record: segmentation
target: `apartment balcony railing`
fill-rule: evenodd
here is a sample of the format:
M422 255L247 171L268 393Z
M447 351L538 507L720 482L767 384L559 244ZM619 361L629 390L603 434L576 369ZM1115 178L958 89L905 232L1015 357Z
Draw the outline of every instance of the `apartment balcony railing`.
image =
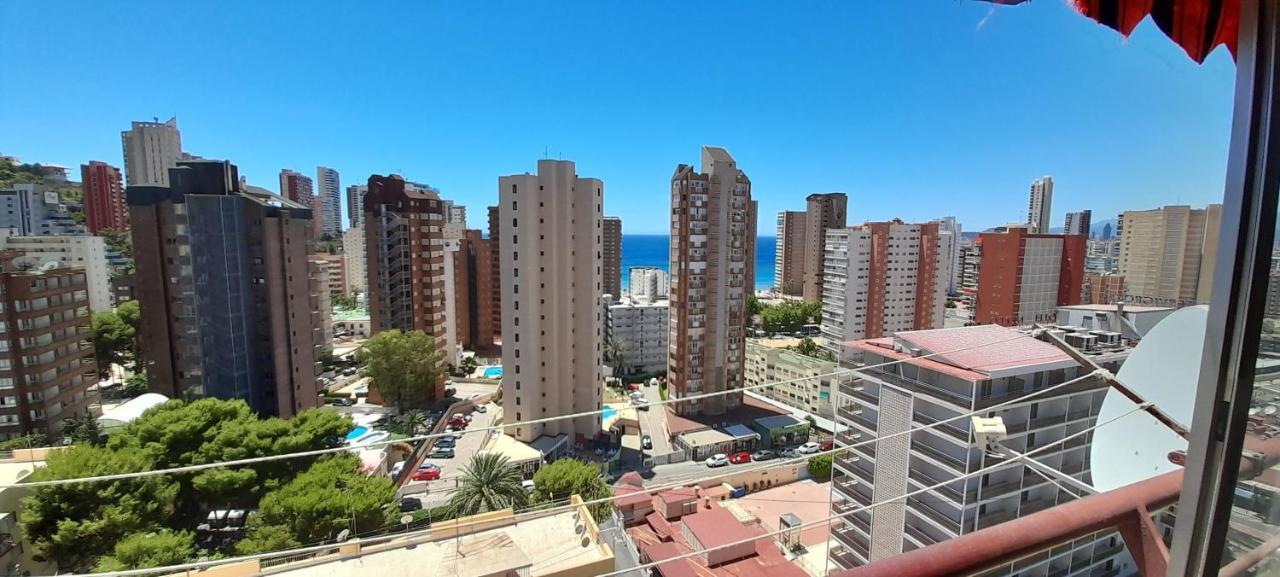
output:
M944 494L958 502L962 501L967 502L974 501L977 497L977 487L971 486L962 491L955 487L964 481L954 481L956 482L944 485L934 490ZM916 466L909 467L909 478L920 485L921 488L939 485L943 480L924 473L922 469Z
M1056 500L1052 498L1045 498L1039 500L1023 503L1020 507L1019 515L1029 515L1052 507L1056 504Z
M991 499L1017 492L1022 488L1022 481L1019 479L999 483L991 484L981 488L981 499Z
M1006 433L1012 435L1052 426L1056 426L1074 422L1088 418L1093 414L1088 410L1080 410L1065 415L1058 415L1033 419L1028 422L1017 423L1012 425L1006 425Z
M919 499L915 497L908 497L907 502L914 510L946 529L955 533L960 533L960 522L934 505L927 501Z
M983 513L978 519L977 524L978 529L984 529L1013 519L1018 517L1017 511L1013 509L1008 509L1000 511Z
M846 547L840 545L833 547L830 556L837 564L846 569L851 569L866 563L866 558L859 558L855 555Z
M973 400L971 395L966 394L929 384L882 369L871 369L867 371L876 378L887 381L891 384L913 392L923 394L949 402L963 409L969 409Z
M914 539L915 541L923 546L927 546L938 542L938 540L932 537L912 524L909 523L904 526L905 533Z
M859 505L866 506L872 503L871 497L863 493L855 486L853 482L843 482L837 483L836 488L840 493Z
M925 425L933 425L936 423L942 423L933 427L933 430L944 433L963 443L969 443L969 431L954 424L958 422L965 422L960 420L954 421L944 421L916 411L914 418L916 422Z
M849 449L862 457L874 460L876 456L876 449L874 444L869 442L864 441L862 444L856 444L850 445Z
M858 533L854 530L850 529L837 529L832 532L841 544L860 555L864 559L869 559L869 551L867 545L860 542Z
M926 456L939 463L949 467L960 473L967 473L967 465L966 460L951 455L917 440L913 440L911 443L912 450Z

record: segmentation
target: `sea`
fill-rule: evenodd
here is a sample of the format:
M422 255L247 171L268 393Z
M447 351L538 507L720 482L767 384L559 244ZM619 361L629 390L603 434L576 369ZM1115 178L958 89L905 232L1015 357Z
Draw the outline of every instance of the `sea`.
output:
M669 235L635 234L623 234L621 271L623 288L629 285L629 268L634 267L657 267L664 271L669 269ZM765 290L773 286L774 278L774 267L776 247L776 237L766 237L762 236L757 238L756 264L755 268L756 280L756 290Z

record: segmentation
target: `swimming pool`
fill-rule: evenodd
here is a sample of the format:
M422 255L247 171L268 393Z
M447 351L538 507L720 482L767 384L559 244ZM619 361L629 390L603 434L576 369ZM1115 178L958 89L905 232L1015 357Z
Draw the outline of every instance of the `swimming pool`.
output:
M603 409L602 416L603 419L610 419L617 416L618 412L617 410L610 407L606 407Z
M503 369L499 366L493 366L484 369L483 374L484 378L489 378L493 379L497 378L501 378L503 374Z
M368 432L368 428L363 426L356 426L352 431L348 433L345 440L350 441L355 439L363 435Z

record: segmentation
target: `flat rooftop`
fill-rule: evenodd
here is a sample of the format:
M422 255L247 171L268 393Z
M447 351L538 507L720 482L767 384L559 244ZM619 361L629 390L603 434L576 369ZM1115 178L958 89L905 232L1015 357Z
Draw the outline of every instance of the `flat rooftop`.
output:
M974 326L899 332L893 337L846 342L846 346L901 360L911 364L970 380L982 380L1035 371L1078 366L1072 358L1056 347L1012 328L995 325ZM912 353L910 349L917 349L919 354ZM934 355L927 358L919 358L925 355Z
M1066 305L1056 307L1060 309L1100 312L1116 312L1118 307L1114 304L1084 304L1080 305ZM1149 306L1135 305L1124 305L1124 312L1139 313L1172 311L1176 309L1169 307Z

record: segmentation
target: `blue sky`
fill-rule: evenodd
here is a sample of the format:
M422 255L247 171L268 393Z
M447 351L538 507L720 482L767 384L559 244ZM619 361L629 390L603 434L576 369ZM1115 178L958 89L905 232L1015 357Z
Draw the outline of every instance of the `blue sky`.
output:
M498 175L532 171L544 153L577 161L579 174L605 180L606 212L622 216L626 232L666 232L669 178L677 163L697 163L701 144L725 145L750 177L761 208L761 234L771 234L776 211L801 208L808 192L844 191L849 194L849 220L923 220L954 213L970 231L1025 218L1027 186L1044 173L1056 178L1053 224L1060 227L1065 211L1092 208L1097 221L1123 210L1221 201L1235 65L1224 49L1197 66L1147 21L1128 40L1077 14L1061 0L1037 0L1016 8L953 0L873 2L337 2L78 2L10 0L0 3L0 21L9 23L0 39L0 153L73 166L92 159L121 163L120 133L131 121L178 115L187 151L235 162L250 181L276 190L281 167L313 174L318 164L337 168L345 186L388 171L439 187L446 197L470 206L470 226L484 227L484 206L495 202Z

